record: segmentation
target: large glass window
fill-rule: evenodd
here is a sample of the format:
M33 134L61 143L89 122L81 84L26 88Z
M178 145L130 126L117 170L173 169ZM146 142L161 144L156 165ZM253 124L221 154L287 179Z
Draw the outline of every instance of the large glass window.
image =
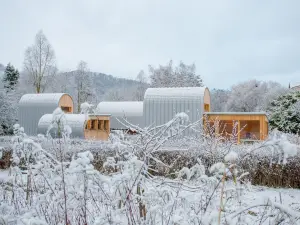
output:
M240 139L243 140L260 140L260 121L240 121L240 128L241 130L240 135Z

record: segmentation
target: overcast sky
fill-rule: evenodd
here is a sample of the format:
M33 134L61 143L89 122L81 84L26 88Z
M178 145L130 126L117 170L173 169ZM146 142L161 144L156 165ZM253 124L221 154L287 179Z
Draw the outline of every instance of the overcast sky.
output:
M172 58L176 64L181 60L187 64L195 63L199 74L201 74L205 84L210 88L229 88L232 84L252 78L277 81L287 86L289 82L300 82L300 0L283 0L221 0L217 1L201 0L190 1L172 0L104 0L7 0L3 0L0 4L0 63L6 64L11 61L17 68L22 69L25 48L33 43L35 34L42 29L55 50L59 70L66 71L75 69L78 62L82 60L87 62L91 71L107 73L118 77L135 78L139 71L143 69L148 72L148 64L154 65L165 64Z

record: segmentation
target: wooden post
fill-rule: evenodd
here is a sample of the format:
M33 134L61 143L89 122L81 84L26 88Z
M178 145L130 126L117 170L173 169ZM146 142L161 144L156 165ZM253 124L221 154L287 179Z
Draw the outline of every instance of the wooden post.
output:
M95 126L94 129L97 130L98 130L98 120L96 118L95 122Z
M220 126L220 120L218 120L217 124L215 120L216 127L215 128L215 134L217 138L219 136Z
M207 128L206 130L207 126L206 128L207 118L208 116L207 115L203 115L203 126L204 134L207 135Z
M260 125L260 140L263 140L264 138L264 128L263 130L264 126L264 122L262 117L261 116L259 121Z
M238 136L238 141L237 141L239 145L240 143L240 129L241 131L240 126L240 120L238 120L238 129L237 130L238 134L237 132Z

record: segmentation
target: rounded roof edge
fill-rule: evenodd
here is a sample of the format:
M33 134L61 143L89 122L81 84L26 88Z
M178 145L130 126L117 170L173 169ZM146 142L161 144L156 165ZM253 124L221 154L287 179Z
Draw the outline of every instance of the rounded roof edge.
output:
M144 98L144 99L151 98L155 98L172 97L176 98L177 97L181 98L196 97L203 97L205 93L205 90L208 90L209 95L210 93L209 88L205 86L203 87L182 87L162 88L148 88L145 93Z
M51 104L55 103L59 103L60 99L65 95L67 95L73 100L72 96L66 93L39 93L37 94L27 94L23 95L19 101L19 104L29 104L27 103L34 104L47 104L47 103Z
M88 117L84 114L65 114L66 122L70 127L75 126L81 126L83 127L85 123L88 119ZM53 114L45 114L39 119L38 124L38 126L49 125L51 124L53 116Z
M120 101L110 102L102 101L97 105L96 112L100 114L109 114L112 116L143 116L143 101L126 101L118 102Z

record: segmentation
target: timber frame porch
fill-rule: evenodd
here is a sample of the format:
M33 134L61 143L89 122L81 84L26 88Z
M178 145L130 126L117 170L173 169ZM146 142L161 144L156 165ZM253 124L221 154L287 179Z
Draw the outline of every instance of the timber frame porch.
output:
M242 143L246 143L264 140L268 137L268 120L265 112L206 112L203 116L203 121L204 129L207 130L207 126L213 127L213 132L218 135L220 135L226 139L230 139L234 138L238 144Z

